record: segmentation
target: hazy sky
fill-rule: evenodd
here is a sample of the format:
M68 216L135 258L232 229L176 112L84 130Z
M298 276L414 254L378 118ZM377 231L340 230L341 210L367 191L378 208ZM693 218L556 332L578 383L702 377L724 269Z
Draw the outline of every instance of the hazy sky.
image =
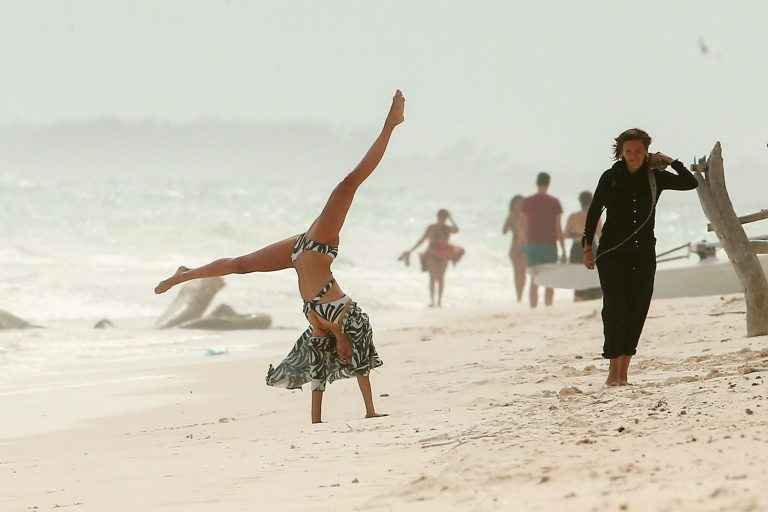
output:
M401 86L408 98L408 128L401 134L396 151L433 153L465 139L483 151L514 153L515 160L573 167L604 165L611 137L624 128L638 125L652 132L660 149L687 160L720 138L725 142L726 159L768 167L768 29L768 2L642 1L581 2L321 1L167 0L3 1L0 22L0 61L3 67L0 123L56 121L100 116L186 120L209 116L228 119L325 121L355 129L379 123L391 90ZM702 55L697 41L702 37L711 51Z

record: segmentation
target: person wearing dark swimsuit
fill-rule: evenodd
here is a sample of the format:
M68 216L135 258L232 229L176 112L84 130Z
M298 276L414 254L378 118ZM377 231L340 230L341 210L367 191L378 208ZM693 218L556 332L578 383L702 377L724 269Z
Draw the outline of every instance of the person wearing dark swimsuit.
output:
M331 272L331 264L338 253L339 235L357 190L376 168L383 157L395 128L404 121L405 98L399 89L395 94L381 132L359 164L336 186L319 217L312 223L305 233L280 241L249 254L233 258L223 258L197 268L180 267L174 275L160 282L155 289L155 293L163 293L178 284L194 279L257 272L271 272L292 268L297 271L299 291L304 302L303 311L310 325L297 341L285 360L276 367L269 366L265 382L271 386L295 389L311 382L312 395L311 418L313 423L321 422L322 399L326 384L340 378L356 376L364 401L367 418L382 416L375 411L369 375L371 369L381 366L382 362L373 343L373 334L368 315L344 293Z

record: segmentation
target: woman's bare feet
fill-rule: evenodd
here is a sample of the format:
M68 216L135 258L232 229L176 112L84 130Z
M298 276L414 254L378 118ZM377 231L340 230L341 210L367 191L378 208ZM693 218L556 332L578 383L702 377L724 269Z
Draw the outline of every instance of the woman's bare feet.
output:
M367 419L372 418L385 417L390 415L386 413L378 413L375 412L371 413L367 413L365 417Z
M188 270L190 269L184 266L180 266L177 270L175 274L169 278L162 281L157 285L154 291L157 294L161 294L167 291L174 286L180 282L181 282L180 278L184 272L190 271Z
M620 358L614 358L610 360L609 369L609 373L606 382L605 381L606 386L612 387L621 385L620 370Z
M404 113L405 99L402 92L398 88L393 98L391 107L386 119L385 125L391 128L393 128L405 121Z

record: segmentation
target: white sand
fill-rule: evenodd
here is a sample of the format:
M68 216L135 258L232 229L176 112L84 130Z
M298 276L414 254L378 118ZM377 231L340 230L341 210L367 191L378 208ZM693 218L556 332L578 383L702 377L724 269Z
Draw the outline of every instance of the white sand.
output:
M100 385L1 397L3 422L15 426L4 432L37 432L26 436L0 439L0 511L50 510L57 507L75 511L195 511L476 510L768 510L768 337L745 339L744 305L739 297L655 301L632 372L634 387L604 389L605 363L598 358L602 342L599 303L558 305L552 310L502 312L430 311L409 326L377 331L376 343L386 365L372 377L378 408L391 417L362 420L362 404L354 381L334 382L325 397L325 425L309 424L309 394L264 387L265 359L235 360L225 355L194 366L106 375ZM46 422L11 423L8 418L30 418L29 407ZM286 332L285 352L297 334Z

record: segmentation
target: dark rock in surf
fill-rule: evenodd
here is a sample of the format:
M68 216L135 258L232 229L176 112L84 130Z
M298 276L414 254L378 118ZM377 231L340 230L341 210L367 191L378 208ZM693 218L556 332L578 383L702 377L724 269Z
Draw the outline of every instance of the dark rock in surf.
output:
M94 329L99 329L114 328L115 326L113 322L112 322L108 319L105 318L100 320L94 325Z

